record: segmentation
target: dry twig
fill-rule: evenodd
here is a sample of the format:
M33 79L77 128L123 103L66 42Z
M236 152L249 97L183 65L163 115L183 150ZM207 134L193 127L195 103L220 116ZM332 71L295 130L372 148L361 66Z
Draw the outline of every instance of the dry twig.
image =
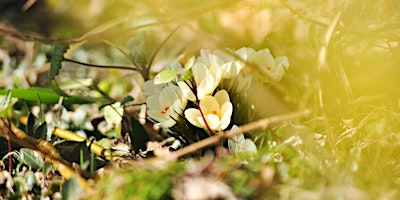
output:
M184 148L177 151L171 153L170 158L173 160L180 158L184 156L192 153L204 148L215 144L226 139L239 134L251 131L258 129L264 129L273 123L285 121L309 115L311 110L302 111L266 118L240 126L236 131L228 130L220 134L215 135L200 141L192 144Z
M38 140L29 136L23 131L7 120L3 118L0 118L0 135L6 138L16 144L22 147L29 148L37 152L48 161L52 163L55 167L65 179L70 179L74 177L74 176L78 176L78 180L82 188L88 188L88 186L85 179L75 172L70 163L64 160L57 151L52 144L44 140Z

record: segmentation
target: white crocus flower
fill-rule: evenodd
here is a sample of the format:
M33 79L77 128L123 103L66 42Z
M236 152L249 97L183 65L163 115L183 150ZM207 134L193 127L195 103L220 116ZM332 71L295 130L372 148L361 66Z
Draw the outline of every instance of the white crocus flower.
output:
M222 49L217 49L212 52L209 50L201 50L200 55L200 56L197 60L198 63L204 63L210 68L215 66L220 68L222 72L222 78L227 79L233 78L234 77L239 74L239 73L244 66L244 63L238 60L233 56L231 55L235 53L231 51L233 50L228 49L220 50Z
M203 119L203 116L207 123L209 128L214 131L218 131L223 130L227 128L230 122L233 110L233 106L230 100L228 93L224 90L220 90L213 96L208 95L203 98L199 103L201 111L197 109L193 108L187 109L184 113L186 118L189 122L195 126L202 128L207 128L206 124Z
M209 69L208 68L204 63L195 63L193 67L192 66L192 70L195 86L189 85L191 86L189 87L185 82L178 82L178 84L182 90L183 93L189 100L194 101L203 99L206 95L212 94L214 90L215 90L219 83L221 78L221 73L220 69L216 66ZM189 88L193 86L196 90L197 92L196 96L193 92L191 88ZM192 83L187 83L190 84Z
M232 153L236 154L242 152L248 152L257 153L257 149L255 144L251 139L247 138L245 138L243 133L241 131L241 133L231 137L231 138L228 139L228 147L231 152ZM240 132L240 130L238 126L237 125L233 125L233 126L231 129L231 131L236 132Z
M182 113L185 108L187 103L187 99L182 95L179 87L175 85L169 85L163 88L159 94L148 97L146 103L148 107L148 116L159 123L155 124L163 128L167 128L171 127L176 124L176 121Z
M265 49L257 51L250 48L241 48L235 52L244 60L252 64L258 69L256 74L261 80L266 81L262 76L266 76L274 81L278 81L282 78L285 73L285 70L289 67L289 63L287 57L282 56L275 58L270 53L269 49Z
M142 94L146 97L148 97L159 94L167 85L168 84L154 84L154 80L149 80L144 83L144 92Z

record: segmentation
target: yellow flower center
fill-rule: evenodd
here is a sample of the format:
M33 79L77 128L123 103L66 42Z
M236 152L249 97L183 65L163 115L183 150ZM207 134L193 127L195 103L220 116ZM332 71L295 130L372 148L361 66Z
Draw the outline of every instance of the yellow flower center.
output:
M271 70L272 68L269 66L266 67L267 70Z
M219 116L219 112L215 110L214 111L213 109L212 114Z

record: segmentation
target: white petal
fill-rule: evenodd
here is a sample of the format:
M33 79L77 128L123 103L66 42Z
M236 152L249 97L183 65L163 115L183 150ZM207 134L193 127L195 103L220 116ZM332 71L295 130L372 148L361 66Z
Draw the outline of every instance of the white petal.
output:
M188 85L185 83L181 81L177 83L181 90L181 92L182 96L191 101L196 101L196 99L195 95Z
M197 96L200 101L205 95L210 94L212 93L215 88L213 87L214 81L214 79L211 74L209 74L202 80L201 81L199 85L197 85Z
M204 116L207 122L207 123L211 130L216 130L218 131L223 129L220 129L220 124L221 122L219 116L213 114L209 114Z
M248 61L250 59L248 58L252 56L256 53L254 49L246 47L244 47L236 51L236 54L240 56L244 61Z
M193 75L195 80L196 84L199 85L201 81L205 79L209 73L206 65L202 63L195 63L193 67L192 68Z
M217 101L219 105L221 105L225 103L230 101L229 95L226 90L219 90L214 96L215 100Z
M251 57L250 58L250 62L257 66L257 67L263 71L268 70L269 70L275 67L275 61L272 55L270 54L268 49L264 49L264 50L259 51Z
M165 121L155 124L161 127L162 128L169 128L175 125L176 123L176 121L172 119L170 119Z
M201 120L201 115L199 110L198 109L190 108L186 110L185 110L184 114L186 119L193 125L198 127L202 128L204 127L202 122L200 121L199 120L199 116Z
M146 101L147 106L149 110L155 110L159 111L163 110L163 109L160 104L159 99L159 95L155 95L148 97Z
M255 143L251 140L247 138L243 144L242 147L243 145L243 151L251 152L253 153L257 153L257 149Z
M200 102L200 107L204 115L209 114L213 114L220 113L220 106L214 97L210 96L205 96Z
M289 66L288 58L285 56L279 56L281 57L277 57L276 56L275 61L276 66L281 66L285 68L286 70Z
M166 85L164 84L160 84L156 85L154 84L154 80L149 80L144 83L144 92L142 93L145 97L149 97L150 96L159 94L161 91Z
M245 142L245 138L243 134L244 133L241 133L228 139L228 146L229 150L233 153L238 153L242 151L243 149L243 143ZM234 125L231 130L236 132L238 129L239 128L235 125Z
M222 76L222 71L220 67L221 66L214 66L212 67L211 67L209 71L210 71L210 73L213 78L213 83L211 91L212 90L210 93L207 94L211 94L214 90L219 84Z
M165 115L162 115L161 112L157 112L150 110L149 109L147 113L149 117L150 118L158 122L162 122L166 120Z
M168 106L169 107L179 98L178 94L179 88L176 86L168 86L161 91L159 99L161 106L164 107Z
M221 110L223 111L222 114L220 128L220 130L224 130L225 129L229 126L231 118L233 111L233 107L232 103L228 102L227 102L222 106Z

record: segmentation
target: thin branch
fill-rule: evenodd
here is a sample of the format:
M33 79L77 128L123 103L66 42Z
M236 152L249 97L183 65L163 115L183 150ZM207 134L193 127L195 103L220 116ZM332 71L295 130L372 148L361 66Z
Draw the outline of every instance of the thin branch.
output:
M195 152L206 147L216 144L219 142L231 137L239 134L244 133L258 129L264 129L268 127L271 123L281 122L309 115L311 110L304 110L297 112L291 113L284 115L282 115L266 118L250 123L244 125L239 127L236 131L228 130L220 134L215 135L192 144L184 148L174 152L171 152L171 158L176 159L180 158L184 156Z
M328 27L329 25L324 23L310 18L303 15L299 13L295 10L289 5L284 1L282 0L280 0L281 4L283 4L286 8L291 13L297 17L306 21L308 21L316 24L321 26Z
M137 71L137 69L135 68L130 67L126 66L117 66L103 65L99 65L77 61L66 58L65 58L62 60L69 62L78 64L89 67L102 68L114 69L129 70Z
M140 65L136 63L134 59L130 56L129 55L128 53L123 50L123 49L109 41L104 39L103 41L107 44L115 48L120 52L128 59L130 63L138 69L139 69L139 70L143 77L143 69Z
M162 48L173 35L180 27L181 26L177 26L163 41L157 48L155 52L154 52L149 60L148 69L147 69L149 72L151 65L152 67L152 63L153 63L156 56Z

